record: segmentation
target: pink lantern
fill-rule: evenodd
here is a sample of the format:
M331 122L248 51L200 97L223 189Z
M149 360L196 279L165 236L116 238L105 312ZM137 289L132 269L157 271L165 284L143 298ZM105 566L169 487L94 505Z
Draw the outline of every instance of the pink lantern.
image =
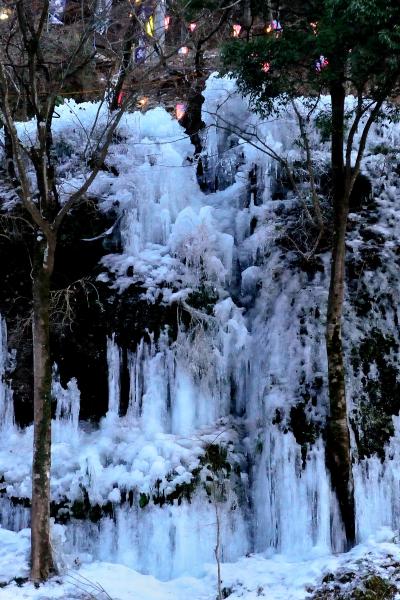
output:
M193 23L195 22L189 24L189 30L192 32L196 29L197 25L197 23Z
M164 19L164 29L167 30L169 29L171 18L170 16L165 16Z
M239 37L242 27L240 24L234 24L233 27L233 36L235 37Z
M178 121L182 119L185 114L186 110L186 105L183 103L177 103L176 106L175 111L176 117Z
M189 51L189 48L185 46L180 48L179 47L178 54L184 56L188 55Z
M269 62L265 62L263 63L261 68L264 73L268 73L270 70L271 65L270 64Z

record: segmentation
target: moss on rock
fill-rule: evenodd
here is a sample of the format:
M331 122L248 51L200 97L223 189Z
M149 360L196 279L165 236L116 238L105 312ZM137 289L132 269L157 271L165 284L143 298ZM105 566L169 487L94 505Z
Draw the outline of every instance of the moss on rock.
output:
M399 413L400 405L400 382L398 376L398 372L393 360L399 350L399 345L393 336L373 328L369 335L362 340L360 344L352 349L351 364L355 375L360 377L362 388L361 394L357 399L357 407L353 412L351 419L354 429L360 457L370 456L375 453L383 460L385 453L384 447L394 433L394 428L392 416Z

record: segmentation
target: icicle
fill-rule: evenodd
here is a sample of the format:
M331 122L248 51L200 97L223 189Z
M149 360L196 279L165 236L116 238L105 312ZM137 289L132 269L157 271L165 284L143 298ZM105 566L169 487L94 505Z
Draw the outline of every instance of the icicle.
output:
M54 442L59 442L76 443L79 438L79 423L80 401L80 392L77 384L77 380L73 378L68 382L66 388L62 387L56 364L53 370L52 389L52 394L56 401L56 408L55 421L53 425L53 432Z
M0 317L0 431L8 431L14 427L14 415L13 396L11 386L6 380L6 375L9 368L9 355L7 343L7 331L6 322Z
M115 334L113 334L111 338L107 338L107 353L108 375L108 391L109 395L108 410L108 415L114 415L118 416L120 403L120 383L121 353L119 348L115 341Z

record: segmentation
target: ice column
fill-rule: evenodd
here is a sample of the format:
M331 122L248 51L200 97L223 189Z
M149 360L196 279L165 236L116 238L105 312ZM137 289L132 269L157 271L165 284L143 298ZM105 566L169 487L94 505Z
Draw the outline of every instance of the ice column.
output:
M5 431L11 429L14 425L14 412L12 392L10 385L6 380L6 374L9 369L9 356L7 344L7 331L6 322L0 317L0 431Z
M113 334L111 338L107 338L107 353L108 375L108 388L109 394L108 411L107 415L114 415L118 416L119 412L120 396L120 376L121 354L120 349L115 341L115 334Z
M56 410L55 421L53 427L53 441L71 443L78 441L79 436L80 392L78 386L77 381L74 377L68 382L66 388L62 387L57 370L57 366L55 366L53 371L52 394L56 401Z

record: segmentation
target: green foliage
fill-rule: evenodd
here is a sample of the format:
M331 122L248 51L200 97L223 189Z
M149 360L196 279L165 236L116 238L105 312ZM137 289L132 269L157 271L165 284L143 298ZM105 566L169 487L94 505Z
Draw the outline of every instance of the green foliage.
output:
M331 139L332 125L332 112L329 107L325 107L325 108L318 112L314 120L314 123L320 134L322 142L327 142ZM344 115L344 130L348 129L348 123L351 119L353 115L353 111L347 111Z
M392 153L396 151L386 144L382 143L376 145L372 148L371 152L376 155L378 154L387 155Z
M226 447L216 444L210 444L207 448L205 454L203 458L204 464L213 472L217 474L220 471L225 470L228 474L231 470L231 466L227 459L227 451Z
M321 587L313 592L309 600L392 600L396 597L397 587L388 579L376 573L364 573L360 575L353 571L346 571L335 573L329 573L323 578Z
M141 493L139 499L139 505L141 509L145 508L148 504L150 500L149 494Z
M331 111L320 111L314 121L315 125L318 130L320 134L321 140L323 142L327 142L330 140L332 127L332 116Z
M254 108L264 114L273 111L273 99L279 97L283 102L296 95L312 96L329 90L332 85L349 81L352 88L375 99L391 97L399 80L400 70L400 3L396 0L321 0L308 3L302 7L301 13L288 14L280 37L273 34L255 37L248 41L243 39L231 40L224 46L222 54L225 71L237 78L240 91L249 95ZM329 60L329 65L319 73L314 66L321 54ZM262 66L265 61L271 65L268 72L263 71ZM317 35L312 29L310 22L317 22Z
M213 314L214 308L217 301L219 297L218 293L216 289L204 283L202 283L198 288L194 290L188 295L187 300L187 304L194 308L202 311L209 315Z

